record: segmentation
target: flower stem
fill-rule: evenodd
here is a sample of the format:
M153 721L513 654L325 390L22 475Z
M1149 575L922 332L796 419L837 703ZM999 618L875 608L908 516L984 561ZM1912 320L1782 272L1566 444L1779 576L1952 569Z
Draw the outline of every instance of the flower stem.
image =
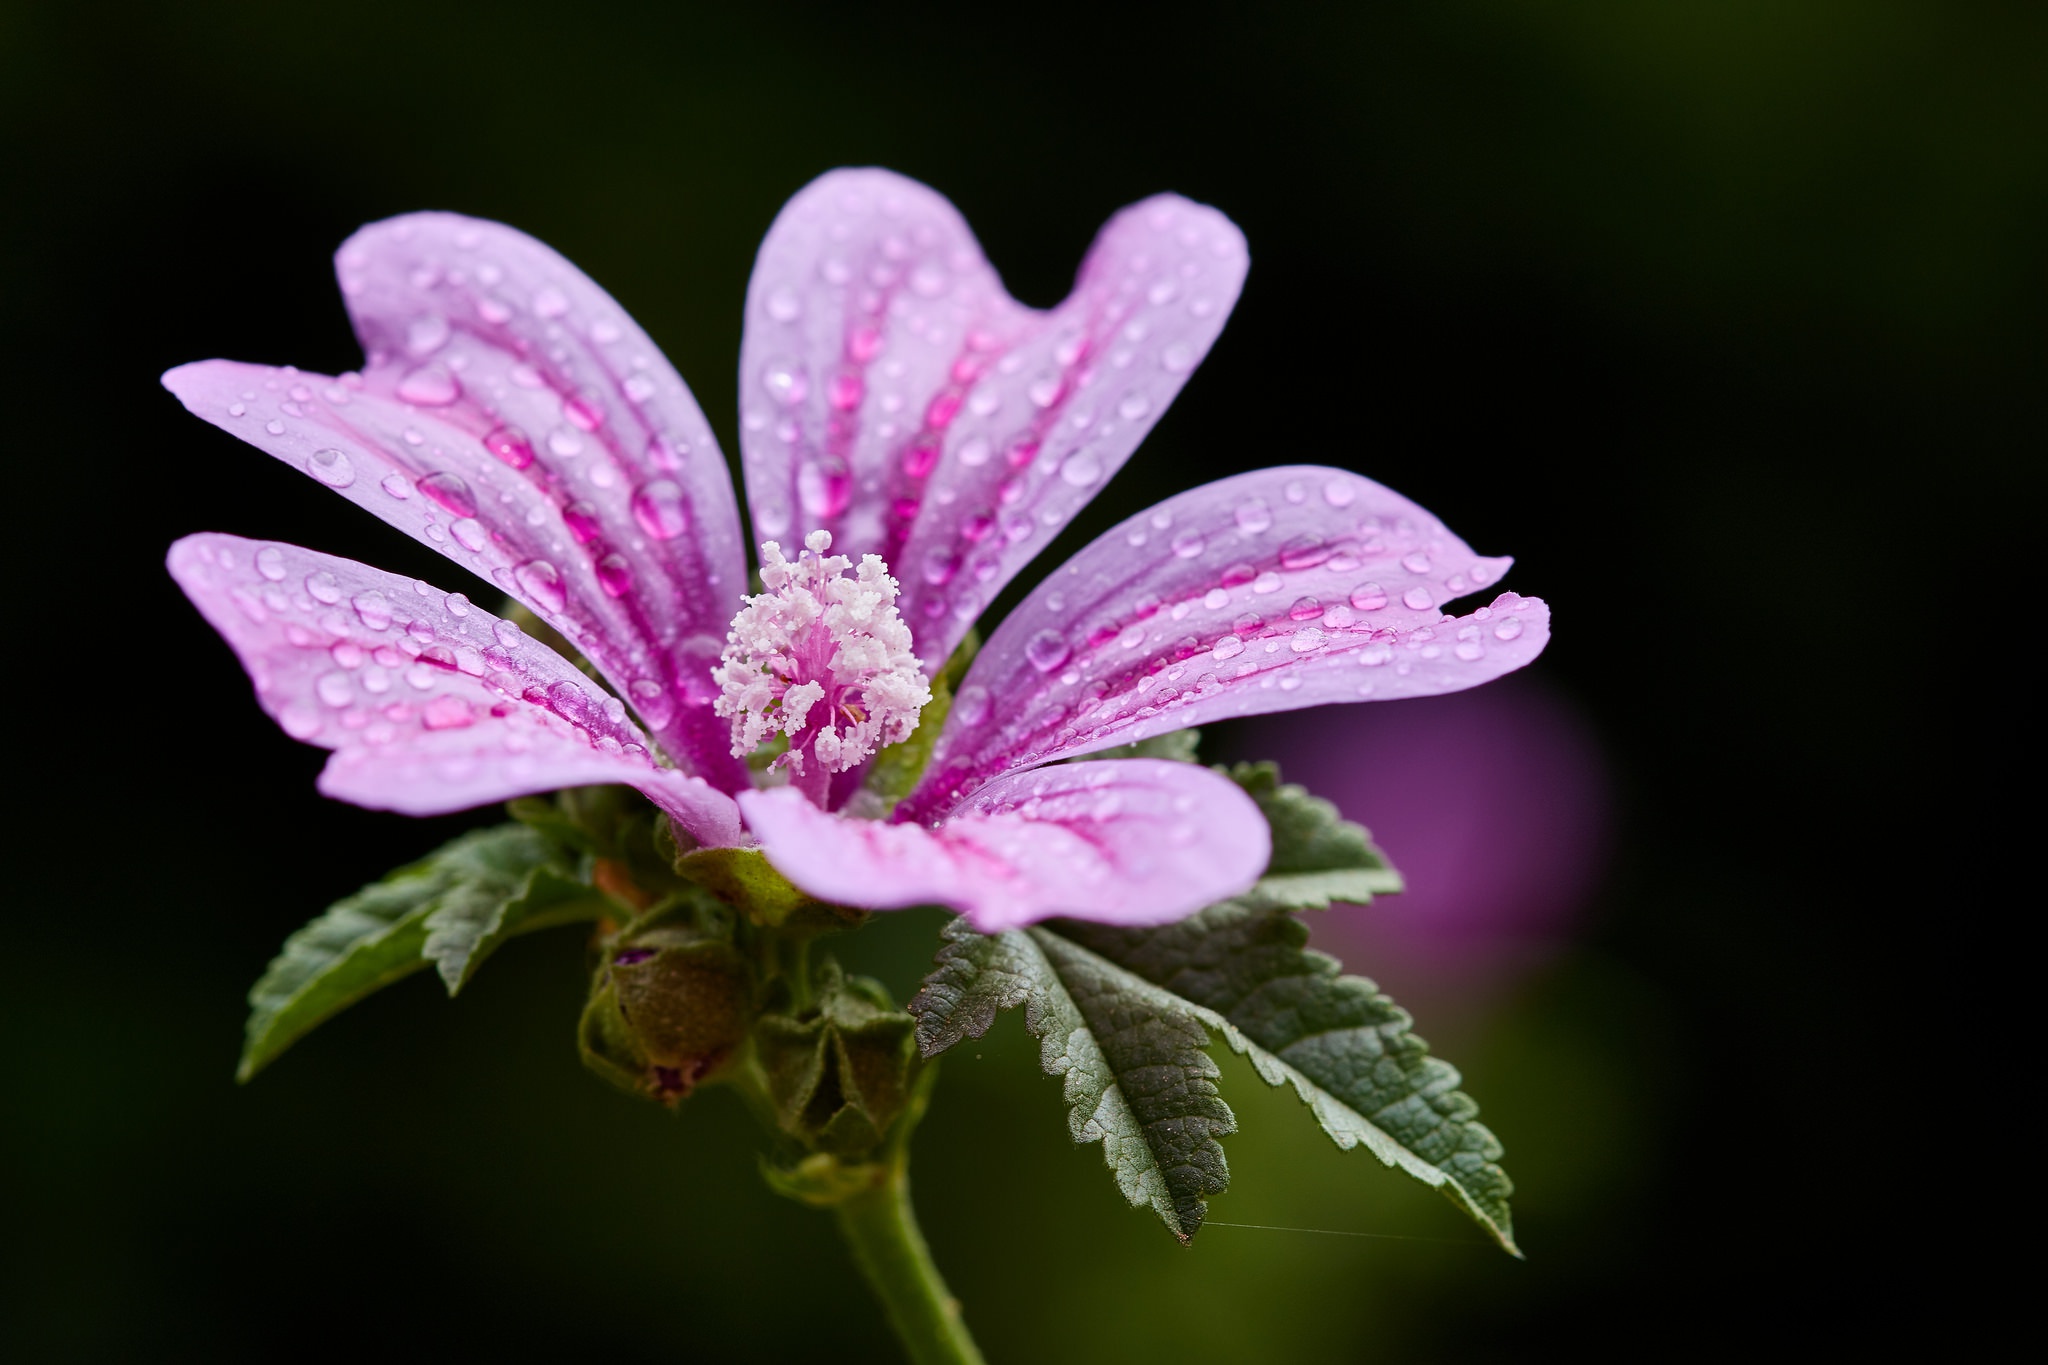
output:
M964 1323L959 1302L950 1293L917 1224L910 1197L907 1166L899 1154L883 1168L887 1174L868 1189L835 1205L835 1215L857 1262L879 1299L914 1365L983 1365L983 1358Z

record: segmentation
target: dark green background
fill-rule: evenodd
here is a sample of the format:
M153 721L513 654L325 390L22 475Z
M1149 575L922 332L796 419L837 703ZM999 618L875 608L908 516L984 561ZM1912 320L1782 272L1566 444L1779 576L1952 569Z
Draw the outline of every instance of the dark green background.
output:
M1243 1126L1215 1218L1449 1240L1376 1240L1212 1227L1187 1251L1116 1197L1094 1148L1075 1150L1015 1019L951 1061L918 1149L918 1194L934 1244L994 1362L1664 1359L1901 1330L1961 1237L1973 1265L2003 1254L1949 1221L1943 1191L1996 1185L1997 1156L1955 1063L1918 1055L1981 990L1931 952L1982 907L1952 880L1966 850L1942 831L1969 791L1943 771L2030 648L2017 556L2038 505L2048 224L2048 24L2043 12L1933 3L1437 3L1275 8L447 5L0 5L7 485L11 889L0 969L0 1353L11 1359L889 1360L892 1346L820 1217L763 1191L739 1107L714 1092L672 1120L581 1073L569 1040L583 985L573 932L516 944L454 1005L421 979L353 1011L246 1090L231 1085L245 987L307 914L474 819L413 823L322 802L310 786L320 756L281 738L159 566L171 538L201 528L273 537L444 577L441 561L181 412L154 380L170 364L217 355L341 370L358 358L328 273L331 248L363 220L433 206L508 220L560 248L627 304L691 380L729 451L741 297L756 241L786 196L834 164L886 163L953 197L1020 298L1054 302L1098 223L1119 205L1166 187L1218 205L1246 229L1255 261L1239 313L1181 401L1068 542L1177 488L1260 464L1309 460L1353 466L1424 502L1558 612L1539 677L1588 713L1616 768L1618 853L1572 949L1510 995L1433 1023L1508 1145L1527 1265L1487 1252L1445 1204L1329 1143L1233 1059L1225 1083ZM916 980L934 924L908 914L849 946L902 992Z

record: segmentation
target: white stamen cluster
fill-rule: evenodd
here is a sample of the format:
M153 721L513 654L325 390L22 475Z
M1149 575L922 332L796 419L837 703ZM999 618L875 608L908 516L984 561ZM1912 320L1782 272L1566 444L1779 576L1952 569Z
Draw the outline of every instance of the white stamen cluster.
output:
M807 751L826 774L854 768L882 745L900 742L913 732L931 691L895 603L899 588L879 556L864 555L856 575L848 577L850 558L824 555L832 536L821 529L806 536L806 553L789 562L774 540L762 545L764 592L751 597L732 622L722 660L712 674L722 691L714 711L732 723L732 753L745 757L773 734L787 735L790 749L775 762L804 776Z

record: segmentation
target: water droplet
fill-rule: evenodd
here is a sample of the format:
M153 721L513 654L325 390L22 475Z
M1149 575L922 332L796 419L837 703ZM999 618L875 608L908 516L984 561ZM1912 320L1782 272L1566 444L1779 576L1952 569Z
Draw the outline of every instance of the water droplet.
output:
M1241 636L1252 634L1262 628L1264 624L1262 616L1254 612L1245 612L1237 616L1233 622L1232 629Z
M807 462L798 468L797 487L799 502L808 517L819 520L834 518L844 512L851 499L852 481L844 461L835 456Z
M431 354L446 344L450 337L450 328L446 320L438 316L427 316L414 319L408 326L406 346L409 353L416 357L422 357Z
M1305 626L1295 632L1290 641L1290 649L1297 654L1310 652L1322 646L1328 638L1323 630L1315 626Z
M1402 557L1400 562L1402 567L1413 573L1427 573L1431 565L1427 554L1420 552L1410 552Z
M444 603L446 610L452 615L458 618L466 617L469 613L471 605L465 594L456 593L446 596Z
M420 406L445 406L454 403L461 395L460 385L448 368L438 363L411 370L401 379L396 390L397 396L403 401Z
M785 323L795 321L802 313L801 297L791 288L783 286L770 291L765 304L768 315L776 321Z
M431 643L437 637L432 624L423 620L415 620L408 623L405 629L407 634L414 640L423 644Z
M1467 641L1457 644L1454 649L1455 656L1466 662L1476 661L1484 656L1484 648L1476 642Z
M1323 608L1317 599L1311 596L1305 596L1296 600L1289 612L1290 619L1297 621L1317 620L1323 616Z
M329 572L322 570L308 575L305 581L307 592L318 602L329 605L339 602L342 596L342 590L334 576Z
M1282 585L1282 581L1277 574L1269 570L1261 573L1253 580L1251 586L1254 593L1263 595L1278 591Z
M264 578L274 581L281 581L286 575L286 569L281 551L274 547L265 547L257 552L254 558L255 566Z
M1093 454L1083 451L1067 456L1060 468L1061 479L1073 487L1090 487L1101 479L1103 471L1100 461Z
M514 571L514 578L518 585L545 613L560 613L566 605L566 587L558 570L553 564L543 559L534 559L519 564Z
M552 286L547 286L538 291L533 298L532 307L535 314L545 319L561 318L569 309L569 301L561 290Z
M1197 532L1186 530L1175 535L1170 542L1173 553L1180 558L1191 559L1200 555L1204 548L1204 540Z
M613 598L621 597L631 590L632 583L629 563L622 554L612 553L599 558L595 566L595 574L602 589Z
M1233 658L1243 653L1245 647L1239 636L1233 634L1224 636L1215 643L1211 650L1212 657L1219 662Z
M324 448L313 451L307 458L307 471L319 481L331 487L339 489L349 487L355 480L355 471L349 456L341 450L332 448Z
M689 509L684 490L674 480L659 479L643 484L633 495L629 508L636 522L648 535L660 540L675 539L688 531L690 524ZM579 534L579 541L586 538Z
M562 458L573 458L581 454L584 448L582 437L574 430L564 425L551 431L547 439L548 447L553 454Z
M593 396L579 393L566 396L560 401L563 415L571 425L586 433L595 432L604 424L606 415L600 402Z
M1289 539L1280 549L1280 566L1290 571L1297 571L1319 565L1331 556L1333 550L1324 544L1320 537L1312 534L1304 534Z
M1203 606L1210 610L1219 610L1228 604L1229 596L1227 591L1219 587L1211 589L1203 599Z
M1375 582L1363 582L1354 587L1349 594L1349 601L1352 607L1361 611L1377 611L1382 609L1388 604L1388 596L1384 589Z
M578 544L589 544L601 534L602 526L598 509L589 501L576 501L564 506L561 513L564 524Z
M952 716L964 725L973 726L979 725L988 718L991 710L991 698L986 688L977 683L961 689L956 698L952 710Z
M464 728L474 723L474 712L469 702L458 696L443 694L427 702L421 710L421 720L424 727L429 730Z
M1341 509L1349 506L1355 499L1356 493L1354 484L1349 479L1333 478L1325 484L1323 491L1324 499L1330 506Z
M809 390L805 370L799 362L787 359L773 359L765 365L761 374L762 385L771 396L785 407L795 407L803 402Z
M1043 673L1049 673L1065 662L1070 655L1071 649L1064 637L1058 632L1050 629L1042 629L1027 640L1025 651L1027 659L1035 669Z
M466 517L455 520L449 528L454 538L464 549L473 553L480 552L489 544L489 531L479 520Z
M1510 641L1519 637L1523 631L1522 623L1518 619L1510 617L1496 626L1493 632L1496 638L1505 641Z
M300 700L295 700L283 707L278 716L278 721L282 729L294 739L307 740L319 732L323 721L317 711L310 703Z
M456 517L474 517L477 511L476 500L466 482L454 474L444 471L436 471L420 478L417 485L419 490Z
M1193 348L1184 342L1177 342L1166 347L1161 356L1161 367L1169 372L1179 374L1188 372L1196 365L1197 359Z
M1265 532L1272 524L1272 515L1267 505L1262 499L1252 498L1239 505L1234 514L1237 525L1245 532L1255 534Z
M525 433L517 426L501 425L488 432L483 440L486 449L503 463L516 470L524 470L532 465L536 457L536 453Z
M265 424L265 429L271 436L282 436L285 431L285 426L281 421L273 419Z
M354 701L354 687L347 673L335 671L323 674L316 681L315 690L320 700L331 708L344 709Z
M1117 411L1124 420L1135 422L1149 413L1151 406L1148 398L1141 394L1133 393L1123 398L1119 404Z
M1424 610L1430 608L1433 604L1430 592L1425 588L1419 586L1410 589L1403 594L1402 601L1404 605L1413 610Z
M1392 658L1392 648L1383 642L1375 642L1367 645L1359 651L1358 660L1360 666L1375 667L1383 665Z
M665 724L673 714L673 707L662 684L652 679L642 678L633 681L629 687L635 708L650 725L659 726Z
M359 619L369 630L380 631L388 629L392 623L393 617L389 602L380 591L371 589L352 598L352 605Z
M384 477L380 482L380 488L388 495L397 500L407 500L413 495L413 486L404 475L393 473Z
M525 638L524 633L514 621L499 619L493 623L493 633L500 645L509 650L518 647Z
M944 586L956 576L961 566L961 557L956 553L946 550L930 552L925 558L922 568L922 575L926 584L935 587Z

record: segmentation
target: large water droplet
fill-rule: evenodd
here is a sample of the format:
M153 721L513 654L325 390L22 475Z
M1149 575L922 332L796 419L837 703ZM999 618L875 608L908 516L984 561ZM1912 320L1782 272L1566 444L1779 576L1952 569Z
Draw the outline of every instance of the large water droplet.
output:
M561 514L564 524L578 544L589 544L600 535L602 526L598 509L589 501L575 501L564 507Z
M1051 672L1067 660L1071 652L1069 644L1059 632L1049 629L1042 629L1027 640L1025 651L1027 659L1039 672Z
M281 581L286 575L287 571L282 552L274 547L265 547L257 552L254 559L255 565L261 575L270 581Z
M482 522L474 518L464 517L453 522L450 527L453 537L463 548L472 552L481 552L489 542L489 532Z
M406 346L409 353L416 357L423 357L431 354L447 343L451 334L449 325L444 318L437 316L427 316L413 319L408 326Z
M624 557L616 552L604 556L596 562L595 573L601 587L609 596L616 598L624 596L632 587L630 566Z
M1280 566L1290 571L1298 571L1318 565L1330 558L1333 551L1320 537L1312 534L1304 534L1289 539L1280 549Z
M441 730L467 727L474 723L475 717L473 709L468 701L458 696L444 694L433 698L424 705L420 713L423 726L429 730Z
M1177 342L1166 347L1161 356L1161 366L1170 373L1185 373L1192 369L1197 362L1197 357L1192 347L1182 342Z
M526 638L523 632L515 622L503 618L494 622L492 630L500 645L509 650L518 647Z
M1355 500L1356 492L1354 483L1348 479L1334 478L1325 484L1323 491L1324 500L1331 506L1339 509L1347 507Z
M1252 498L1239 505L1234 514L1237 525L1246 532L1255 534L1265 532L1272 524L1273 519L1269 508L1262 499Z
M311 703L301 700L294 700L286 705L278 714L278 720L281 727L293 739L308 740L318 733L322 724L321 717Z
M344 451L332 448L323 448L313 451L307 458L307 471L319 481L333 488L346 488L354 482L356 475L351 459Z
M323 570L308 575L305 581L307 592L317 601L323 604L332 605L340 601L342 595L342 589L333 575Z
M688 505L683 488L674 480L658 479L642 485L631 498L630 509L636 522L648 535L661 540L675 539L688 531L690 525Z
M566 605L566 588L559 570L545 559L533 559L516 566L514 576L519 587L545 612L560 613Z
M1310 595L1296 599L1289 612L1290 619L1297 621L1317 620L1323 616L1323 609L1319 601Z
M1433 604L1433 600L1429 591L1425 588L1418 586L1408 590L1403 594L1402 601L1404 605L1413 610L1424 610L1430 608Z
M389 496L397 500L409 500L413 494L413 485L404 475L395 472L385 476L380 482L380 488Z
M499 460L515 470L524 470L532 465L536 457L536 453L525 433L517 426L501 425L489 432L483 439L486 449Z
M1099 481L1104 473L1099 459L1091 453L1083 451L1069 455L1059 467L1062 480L1074 487L1088 487Z
M354 687L347 673L336 671L323 674L316 681L315 690L318 697L326 705L337 710L348 707L354 700Z
M374 631L384 631L392 625L393 617L389 602L380 591L372 589L357 595L352 599L352 606L364 626Z
M814 520L835 518L844 512L850 501L853 482L843 460L835 456L806 462L798 468L797 487L799 501L805 513Z
M1296 653L1305 653L1313 651L1323 645L1327 638L1326 633L1317 626L1305 626L1295 632L1290 641L1290 649Z
M967 726L979 725L988 718L991 710L991 698L986 688L977 683L963 688L956 697L952 710L952 717Z
M1510 641L1519 637L1523 632L1523 625L1518 619L1510 617L1496 626L1493 632L1496 638L1505 641Z
M1349 594L1350 604L1356 609L1362 611L1377 611L1382 609L1388 604L1388 594L1377 582L1363 582L1354 587Z
M1233 658L1243 653L1245 647L1239 636L1233 634L1224 636L1215 643L1211 650L1212 657L1219 662Z
M411 370L401 379L396 390L397 396L403 401L420 406L444 406L454 403L461 395L460 385L448 368L438 363Z
M935 587L941 587L950 582L957 575L962 563L961 556L949 550L937 550L926 555L922 568L922 575L926 584Z
M474 517L477 511L476 500L466 482L459 477L446 471L436 471L420 478L417 485L418 489L456 517Z
M658 727L665 724L673 715L673 706L661 684L653 679L641 678L633 681L629 687L635 708L649 724Z
M1269 570L1258 574L1253 580L1251 586L1254 593L1264 595L1278 591L1282 586L1282 581L1277 574Z
M1203 599L1203 606L1210 610L1220 610L1229 603L1229 593L1224 589L1219 587L1210 589Z
M1170 542L1172 551L1176 556L1186 559L1191 559L1200 555L1204 548L1204 541L1201 535L1191 530L1185 530L1175 535Z

